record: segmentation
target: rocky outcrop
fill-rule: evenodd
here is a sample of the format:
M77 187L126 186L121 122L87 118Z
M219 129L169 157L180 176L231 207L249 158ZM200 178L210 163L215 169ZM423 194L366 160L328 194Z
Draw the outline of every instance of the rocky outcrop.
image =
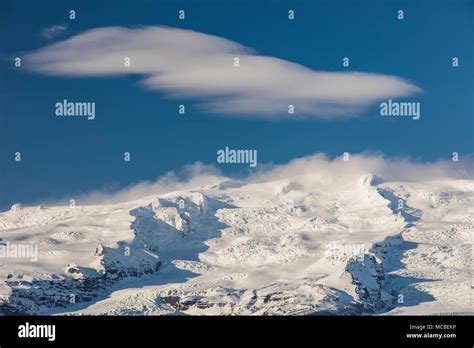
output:
M37 278L25 279L21 276L9 276L3 285L3 289L0 293L0 312L11 314L31 314L40 313L54 307L68 307L77 303L93 301L106 289L112 286L120 280L127 277L139 277L158 272L161 262L158 256L137 245L129 245L120 241L115 248L99 245L95 251L96 262L90 267L84 267L74 263L68 264L64 269L64 275L54 274L47 279Z
M376 311L390 304L393 298L383 290L383 285L385 278L382 262L374 254L361 254L356 256L351 257L347 263L345 270L352 278L352 283L356 286L355 290L358 300L366 310L372 311Z

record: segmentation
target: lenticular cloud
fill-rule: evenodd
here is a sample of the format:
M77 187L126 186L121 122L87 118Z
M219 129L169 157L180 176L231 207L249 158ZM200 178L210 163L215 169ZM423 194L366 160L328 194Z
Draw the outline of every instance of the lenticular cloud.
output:
M255 51L240 44L226 39L193 31L167 27L147 27L134 29L119 27L108 27L89 30L63 41L52 44L28 53L25 58L28 68L40 74L66 76L98 76L134 74L143 76L142 87L163 92L174 98L190 98L206 111L216 114L263 118L300 117L312 117L330 119L354 116L372 104L388 98L408 96L421 91L419 87L400 77L372 73L352 72L333 72L317 71L289 61L268 56L258 55ZM294 105L295 114L288 114L288 105ZM239 59L239 67L234 66L235 58ZM131 66L123 64L127 57Z

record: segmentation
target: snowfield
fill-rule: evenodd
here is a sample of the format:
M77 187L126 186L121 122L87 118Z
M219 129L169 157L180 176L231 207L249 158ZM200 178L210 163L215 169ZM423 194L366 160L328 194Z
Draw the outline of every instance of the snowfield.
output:
M154 195L124 203L80 206L23 207L19 204L0 214L0 242L3 246L25 244L38 246L38 261L18 257L0 258L0 313L4 315L23 314L126 315L282 315L335 314L339 315L380 314L474 314L472 271L472 240L474 208L474 181L445 178L429 180L393 181L370 174L319 176L303 172L284 178L242 182L224 179L209 185Z

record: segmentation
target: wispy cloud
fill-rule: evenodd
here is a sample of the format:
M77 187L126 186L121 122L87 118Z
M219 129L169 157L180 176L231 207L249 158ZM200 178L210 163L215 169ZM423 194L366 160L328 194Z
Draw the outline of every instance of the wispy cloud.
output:
M211 165L206 165L200 162L193 163L195 164L185 166L177 171L171 171L161 176L154 181L145 181L138 183L117 191L101 190L95 190L77 197L77 201L83 204L108 204L120 202L126 202L156 194L163 194L174 191L195 189L199 187L213 184L221 181L225 179L221 174L219 169ZM68 199L58 201L61 203L68 202Z
M273 165L259 165L259 171L244 178L238 178L239 185L264 183L288 179L298 183L303 189L310 190L315 187L326 191L332 184L342 188L353 189L362 177L370 173L378 176L381 182L388 182L405 181L425 183L448 179L445 184L457 179L474 179L474 161L472 157L465 157L464 162L454 162L447 160L442 160L422 163L404 158L387 158L380 154L357 154L351 155L350 160L346 162L340 157L332 159L321 153L294 159L285 164ZM199 162L186 166L177 172L170 172L153 181L141 182L118 191L95 190L76 198L83 204L107 204L131 201L154 195L159 195L180 190L199 190L200 187L218 184L234 178L224 176L218 168L212 165L206 165ZM55 202L55 204L64 204L68 199Z
M65 32L67 30L67 26L63 25L53 25L53 26L46 28L42 29L41 32L41 36L48 40L51 40Z
M409 158L395 157L390 158L378 153L371 153L351 154L348 161L344 161L342 156L332 159L321 153L312 155L294 159L287 164L277 165L266 165L260 166L260 170L248 178L249 182L272 181L289 178L300 177L306 184L325 185L353 185L359 177L370 173L378 176L381 181L386 182L404 181L425 183L431 181L447 179L474 179L474 157L465 155L463 161L456 162L449 160L439 160L431 162L418 162Z
M143 76L142 85L147 88L164 92L174 98L190 98L208 111L219 114L266 118L283 117L315 117L328 119L355 116L374 103L385 99L412 95L422 90L418 86L400 77L373 73L316 71L304 66L278 58L260 55L251 49L240 44L226 39L193 31L166 27L148 27L133 29L118 27L108 27L89 30L64 41L58 42L29 53L26 57L30 68L41 74L71 76L93 76L138 74ZM295 105L295 115L288 115L289 104ZM130 57L131 67L124 67L124 57ZM241 67L234 67L234 57L239 57Z

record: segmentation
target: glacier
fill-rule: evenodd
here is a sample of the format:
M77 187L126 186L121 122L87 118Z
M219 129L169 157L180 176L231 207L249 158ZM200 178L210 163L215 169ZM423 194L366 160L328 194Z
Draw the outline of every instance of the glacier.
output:
M35 245L38 249L38 260L11 257L0 258L0 315L364 315L459 314L474 313L472 298L472 216L474 212L474 180L443 178L408 181L389 180L371 173L330 177L302 173L285 177L262 179L258 182L221 179L209 185L163 193L118 203L68 206L55 205L38 207L15 204L10 211L0 213L0 243Z

